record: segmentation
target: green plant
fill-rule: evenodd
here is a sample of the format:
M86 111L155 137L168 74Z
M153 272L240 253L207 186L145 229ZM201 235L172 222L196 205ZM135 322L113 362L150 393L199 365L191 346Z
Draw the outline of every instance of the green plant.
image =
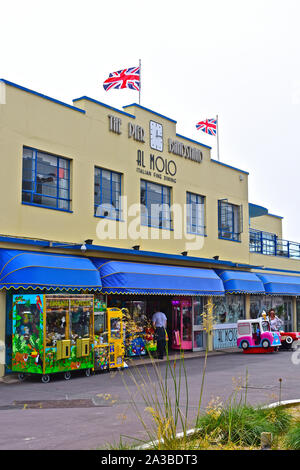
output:
M156 362L150 354L151 362L154 372L154 379L151 375L146 365L142 369L138 367L128 370L126 375L123 373L123 380L131 398L131 404L135 412L144 428L149 441L152 442L155 448L161 449L162 445L164 449L174 449L174 442L179 431L185 436L188 428L188 416L189 396L186 369L185 368L183 351L180 351L180 358L171 362L167 352L167 357L165 373L158 367ZM135 393L133 396L125 379L127 374L136 387ZM182 403L181 394L183 386L185 390L184 404ZM142 412L137 404L141 399L144 406ZM147 441L140 441L140 444L147 442Z
M296 450L300 450L300 421L297 421L290 429L287 434L285 438L285 444L288 449Z
M240 403L233 403L229 402L227 406L221 409L219 414L215 414L208 412L198 419L197 426L201 436L206 436L223 444L227 444L231 442L238 445L252 446L259 445L262 432L271 432L275 438L290 428L291 416L284 410L280 408L255 408L251 406Z

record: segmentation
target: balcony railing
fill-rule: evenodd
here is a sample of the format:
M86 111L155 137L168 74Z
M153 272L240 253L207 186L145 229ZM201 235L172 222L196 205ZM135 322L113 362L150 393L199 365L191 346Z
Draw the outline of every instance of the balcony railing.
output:
M261 231L254 229L250 229L249 232L250 238L249 242L249 246L250 252L253 252L267 255L278 256L296 259L300 259L300 243L298 243L278 238L275 234L270 233Z

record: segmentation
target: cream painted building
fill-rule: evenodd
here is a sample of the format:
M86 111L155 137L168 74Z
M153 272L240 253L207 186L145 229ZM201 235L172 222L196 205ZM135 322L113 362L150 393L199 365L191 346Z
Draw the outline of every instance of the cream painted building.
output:
M74 100L72 106L7 81L0 80L0 154L2 170L0 176L0 249L63 254L71 254L91 258L204 269L219 273L249 273L286 276L295 287L269 296L241 290L225 290L225 297L216 297L217 323L214 337L209 339L211 348L230 346L230 338L235 332L237 318L248 317L265 305L280 307L287 327L297 329L297 296L300 292L300 245L282 240L282 218L268 213L267 209L248 203L248 172L212 159L210 147L178 134L175 120L137 104L132 104L119 110L85 96ZM11 291L6 279L0 278L0 344L10 347L9 312L7 299ZM199 315L196 323L195 305L193 300L186 306L181 306L181 317L186 308L192 325L188 332L192 349L201 349L205 343ZM142 308L155 308L144 294L136 294ZM174 329L174 313L170 297L168 317L170 335ZM116 298L110 293L107 303L116 304ZM124 290L118 302L122 303L127 294ZM0 377L4 372L4 365L0 366ZM196 345L196 335L200 338Z

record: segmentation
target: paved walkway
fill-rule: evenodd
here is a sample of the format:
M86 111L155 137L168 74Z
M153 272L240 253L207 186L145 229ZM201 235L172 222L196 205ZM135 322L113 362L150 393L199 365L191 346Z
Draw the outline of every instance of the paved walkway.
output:
M97 373L88 378L78 372L68 381L56 376L46 385L32 376L23 382L13 382L10 376L10 382L0 383L0 449L94 449L116 444L130 436L144 440L149 440L145 434L145 430L136 412L137 408L145 421L150 424L151 420L140 386L144 383L146 391L151 394L159 393L159 375L165 381L168 373L165 361L154 360L155 367L130 367L121 371ZM299 399L300 381L300 364L292 360L292 353L286 351L270 354L256 354L246 355L240 350L236 350L210 353L207 364L202 402L202 410L214 398L225 402L236 395L247 394L247 402L255 405L260 403L267 404L278 400ZM204 352L186 357L184 374L179 361L174 361L176 354L171 358L172 368L179 380L181 369L181 383L180 404L184 412L188 400L188 427L193 427L198 408L204 365ZM174 388L169 369L168 389L173 397ZM247 390L239 385L248 377ZM134 364L142 364L142 360L133 360ZM185 384L185 376L187 381L187 388Z
M163 360L159 360L154 357L144 356L128 358L125 359L125 363L130 367L135 366L133 367L152 365L155 363L165 364L168 360L172 361L180 359L181 355L180 351L171 351ZM191 351L184 351L184 360L199 358L200 357L205 357L205 351L199 351L195 352ZM212 351L208 352L208 357L233 353L237 353L237 348L231 348L225 349ZM11 384L19 382L17 374L12 373L0 378L0 383L2 382L7 384Z

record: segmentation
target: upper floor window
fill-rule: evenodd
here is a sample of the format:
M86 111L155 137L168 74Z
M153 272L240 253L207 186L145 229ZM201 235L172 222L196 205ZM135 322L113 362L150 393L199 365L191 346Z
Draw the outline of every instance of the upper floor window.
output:
M146 226L166 229L172 229L171 210L171 188L166 186L142 180L141 181L141 190L140 194L141 212L141 224Z
M23 165L22 188L22 202L25 204L31 204L54 209L69 211L71 202L70 195L70 160L39 151L35 149L23 147Z
M218 203L218 234L219 238L226 239L234 241L240 241L240 235L242 232L242 206L240 206L228 203L227 201L219 200Z
M276 255L277 236L272 233L263 232L255 229L249 229L250 241L250 252L258 252L263 254L272 255Z
M116 220L120 220L121 216L121 174L119 173L95 167L94 180L94 215L98 217L105 217Z
M190 233L205 236L205 197L200 195L187 192L187 232Z

